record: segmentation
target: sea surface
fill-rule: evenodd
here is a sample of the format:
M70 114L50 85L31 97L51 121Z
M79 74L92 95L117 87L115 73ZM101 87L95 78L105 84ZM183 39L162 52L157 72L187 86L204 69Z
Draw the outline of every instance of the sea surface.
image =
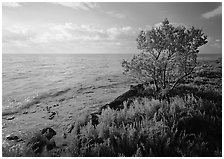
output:
M82 82L88 80L93 80L98 77L106 75L110 75L122 73L123 70L121 66L121 62L125 59L129 60L134 56L131 54L73 54L72 55L68 54L28 54L2 54L2 107L4 113L4 109L12 109L21 105L27 102L31 101L39 96L43 97L50 93L58 92L64 89ZM220 54L206 54L202 55L199 55L198 60L208 59L214 59L222 56Z
M45 55L41 54L3 54L2 59L2 100L3 110L6 108L12 108L24 104L25 102L29 102L33 99L44 94L52 93L57 92L81 82L88 80L93 79L100 76L113 74L122 73L121 63L123 59L131 59L133 55L123 54L110 54L106 55L102 54L94 54L96 55L88 54L56 54L58 55L49 54Z

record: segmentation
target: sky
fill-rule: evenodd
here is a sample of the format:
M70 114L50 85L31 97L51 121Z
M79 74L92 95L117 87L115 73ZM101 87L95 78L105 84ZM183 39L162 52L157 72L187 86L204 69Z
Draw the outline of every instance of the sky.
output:
M204 33L208 36L208 43L200 48L200 53L222 53L222 7L220 2L144 2L68 2L10 2L2 2L2 51L4 54L11 53L15 54L19 53L26 54L37 53L35 54L55 53L77 54L88 53L106 53L110 54L115 53L119 54L128 53L138 53L136 46L136 39L140 31L149 29L157 26L166 18L175 25L183 25L187 27L193 26L197 28L202 28Z

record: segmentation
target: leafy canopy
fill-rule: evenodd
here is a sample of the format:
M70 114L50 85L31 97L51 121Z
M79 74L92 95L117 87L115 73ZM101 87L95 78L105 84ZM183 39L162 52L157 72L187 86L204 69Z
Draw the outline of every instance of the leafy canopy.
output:
M129 62L125 60L122 63L122 67L124 67L126 73L143 82L148 82L153 81L155 85L157 91L164 90L170 90L174 88L179 84L181 80L190 75L196 66L197 62L197 55L199 52L198 48L203 45L207 43L207 36L205 36L201 29L197 29L193 27L188 29L184 26L180 26L174 27L166 18L159 27L156 27L146 31L141 31L136 40L137 42L137 48L142 52L139 54L134 56L132 60Z

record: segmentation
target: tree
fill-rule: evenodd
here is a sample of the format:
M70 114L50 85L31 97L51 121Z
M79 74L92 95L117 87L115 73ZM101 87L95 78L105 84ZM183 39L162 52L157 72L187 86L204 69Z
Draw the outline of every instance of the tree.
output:
M174 27L166 18L159 27L153 28L147 31L141 31L136 40L137 42L137 48L141 51L140 54L134 56L133 59L129 62L125 60L122 63L122 67L124 67L124 72L134 77L143 82L153 81L156 91L164 91L172 90L185 78L192 73L197 64L197 55L199 52L198 48L203 45L207 43L207 36L205 36L201 29L197 29L193 27L188 29L184 26L180 26Z

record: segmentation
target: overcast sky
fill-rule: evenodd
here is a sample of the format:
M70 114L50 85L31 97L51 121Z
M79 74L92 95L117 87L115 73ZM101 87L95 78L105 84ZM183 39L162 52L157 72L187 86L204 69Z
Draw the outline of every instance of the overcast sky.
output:
M202 28L204 32L208 37L209 42L200 49L201 53L221 53L222 35L222 10L221 3L207 3L203 2L199 3L162 3L144 2L138 3L132 2L126 3L117 2L109 3L63 3L55 3L47 2L37 3L33 2L23 3L5 3L2 4L2 49L3 53L137 53L136 44L135 40L140 30L149 28L153 26L157 26L160 22L166 18L171 22L176 25L194 26L198 28Z

